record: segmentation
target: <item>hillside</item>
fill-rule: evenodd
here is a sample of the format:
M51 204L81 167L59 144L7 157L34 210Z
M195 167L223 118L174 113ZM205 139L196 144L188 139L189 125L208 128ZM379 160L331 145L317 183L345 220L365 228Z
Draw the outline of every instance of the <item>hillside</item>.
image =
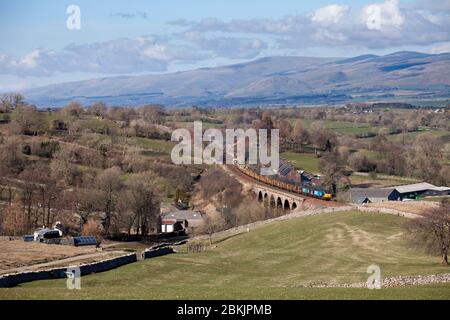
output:
M448 98L450 94L450 77L447 71L450 67L450 53L436 55L411 52L399 52L383 56L367 55L349 58L268 57L249 62L234 65L157 75L125 76L97 79L52 85L23 92L28 101L42 107L63 105L75 99L85 103L101 100L109 104L135 105L149 103L157 103L169 106L189 106L194 104L208 106L246 105L297 103L332 103L345 101Z
M84 299L89 298L136 299L172 299L273 298L326 298L379 299L418 298L449 299L450 287L446 284L375 290L359 289L306 289L298 287L312 282L343 283L367 281L366 268L373 263L381 267L382 277L398 275L419 275L446 273L449 269L440 265L438 257L431 257L409 247L403 237L403 225L405 218L382 214L345 212L319 215L268 224L246 233L214 240L214 246L203 252L186 254L179 248L180 253L138 262L110 271L82 278L82 290L74 292L66 289L64 280L32 282L10 289L0 289L0 297L19 298Z

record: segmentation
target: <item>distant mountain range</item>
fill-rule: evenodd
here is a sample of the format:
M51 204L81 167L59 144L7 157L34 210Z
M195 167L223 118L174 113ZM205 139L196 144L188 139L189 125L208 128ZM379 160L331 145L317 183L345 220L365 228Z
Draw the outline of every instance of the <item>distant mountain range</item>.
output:
M226 66L158 75L128 76L113 77L57 84L28 90L23 93L28 101L41 107L54 106L61 106L72 100L77 100L85 104L100 100L110 105L162 104L168 106L211 106L297 104L329 104L355 101L426 100L450 97L450 53L434 55L415 52L398 52L384 56L364 55L350 58L269 57L259 59L254 61Z

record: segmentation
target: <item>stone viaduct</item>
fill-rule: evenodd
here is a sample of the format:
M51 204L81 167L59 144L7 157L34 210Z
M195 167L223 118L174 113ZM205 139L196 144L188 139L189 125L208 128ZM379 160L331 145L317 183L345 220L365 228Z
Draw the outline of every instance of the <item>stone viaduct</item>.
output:
M262 202L266 201L271 207L275 208L282 208L286 210L294 210L300 206L304 202L305 198L286 192L280 190L276 190L269 187L265 187L260 185L254 185L253 190L256 195L258 201Z

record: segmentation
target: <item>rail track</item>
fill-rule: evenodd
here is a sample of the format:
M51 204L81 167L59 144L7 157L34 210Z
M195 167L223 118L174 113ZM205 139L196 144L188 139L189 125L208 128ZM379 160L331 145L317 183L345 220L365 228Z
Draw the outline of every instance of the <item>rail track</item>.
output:
M336 207L343 206L345 205L334 201L330 201L319 199L313 197L307 196L281 188L271 185L267 184L248 175L242 171L235 165L225 165L226 170L232 173L241 181L273 191L274 193L281 194L300 199L305 203L307 203L312 206L331 207Z

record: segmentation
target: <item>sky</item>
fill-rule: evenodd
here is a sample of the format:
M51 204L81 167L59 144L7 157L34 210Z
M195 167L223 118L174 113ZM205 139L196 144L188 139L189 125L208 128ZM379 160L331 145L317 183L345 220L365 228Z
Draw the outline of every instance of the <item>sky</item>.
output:
M122 75L156 74L238 63L273 55L336 57L349 57L365 54L376 54L381 55L403 50L439 53L450 51L450 0L318 0L312 1L290 0L146 0L96 0L0 0L0 92L17 91L54 83Z

